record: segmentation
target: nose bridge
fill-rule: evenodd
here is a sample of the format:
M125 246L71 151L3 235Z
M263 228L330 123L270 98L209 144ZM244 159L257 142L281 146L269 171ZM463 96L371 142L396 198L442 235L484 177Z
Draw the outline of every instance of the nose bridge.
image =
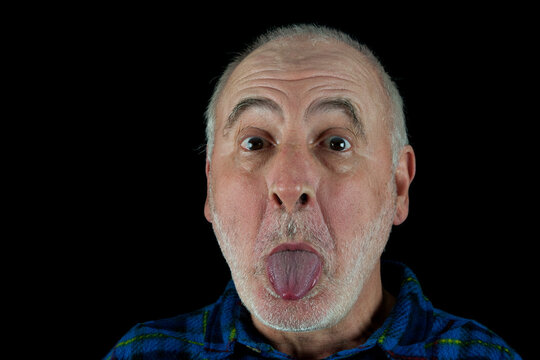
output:
M282 144L272 162L267 181L268 181L269 195L270 199L275 205L286 208L284 210L291 211L300 206L306 206L309 202L314 200L317 181L314 162L308 148L304 146L296 144Z

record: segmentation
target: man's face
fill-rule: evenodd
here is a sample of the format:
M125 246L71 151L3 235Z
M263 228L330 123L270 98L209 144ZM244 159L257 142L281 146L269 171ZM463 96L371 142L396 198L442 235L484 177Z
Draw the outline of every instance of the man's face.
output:
M286 331L305 331L329 327L343 319L357 300L367 279L375 269L387 240L396 211L396 195L386 111L388 106L379 78L365 58L353 49L344 44L290 40L287 44L272 42L256 50L235 69L224 88L216 109L215 142L211 160L207 165L208 197L204 212L213 226L241 300L256 319L273 328Z

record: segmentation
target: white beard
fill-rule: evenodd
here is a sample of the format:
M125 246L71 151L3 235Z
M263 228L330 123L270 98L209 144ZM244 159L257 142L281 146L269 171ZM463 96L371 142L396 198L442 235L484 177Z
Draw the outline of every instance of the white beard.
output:
M264 324L276 330L292 332L311 331L330 327L341 321L349 313L361 294L366 281L373 271L386 245L390 233L395 212L395 186L392 180L387 186L389 195L378 214L368 223L357 228L354 239L335 243L326 224L314 225L315 221L310 221L309 214L292 214L282 213L262 222L256 241L254 254L242 254L243 250L238 244L239 235L234 221L228 224L224 223L216 211L211 187L209 193L210 208L212 213L214 230L224 256L230 268L233 280L240 298L248 311ZM313 245L325 259L324 276L308 295L296 301L284 301L268 285L264 258L257 259L256 266L252 263L256 254L266 254L281 241L299 238ZM347 271L336 276L335 266L330 259L346 259L347 263L342 265Z

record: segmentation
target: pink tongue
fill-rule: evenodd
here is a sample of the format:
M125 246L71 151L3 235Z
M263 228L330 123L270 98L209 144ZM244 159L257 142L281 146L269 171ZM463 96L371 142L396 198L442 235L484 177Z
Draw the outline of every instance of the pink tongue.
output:
M286 300L296 300L304 297L315 285L319 277L321 268L321 262L318 256L312 252L299 250L289 251L288 250L275 253L269 256L267 267L270 281L276 293Z

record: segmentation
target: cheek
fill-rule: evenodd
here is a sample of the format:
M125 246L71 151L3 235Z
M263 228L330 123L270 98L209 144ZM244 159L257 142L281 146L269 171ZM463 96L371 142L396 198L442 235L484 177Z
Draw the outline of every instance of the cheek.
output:
M344 241L351 239L357 235L357 230L369 223L379 214L383 202L380 196L381 190L370 185L376 183L366 178L361 178L347 177L340 179L333 179L321 185L319 200L322 212L329 227L336 239Z
M257 185L257 182L244 174L225 174L219 176L217 181L214 182L214 206L222 224L227 232L234 234L229 240L232 246L246 248L253 246L254 241L264 208L264 189Z

